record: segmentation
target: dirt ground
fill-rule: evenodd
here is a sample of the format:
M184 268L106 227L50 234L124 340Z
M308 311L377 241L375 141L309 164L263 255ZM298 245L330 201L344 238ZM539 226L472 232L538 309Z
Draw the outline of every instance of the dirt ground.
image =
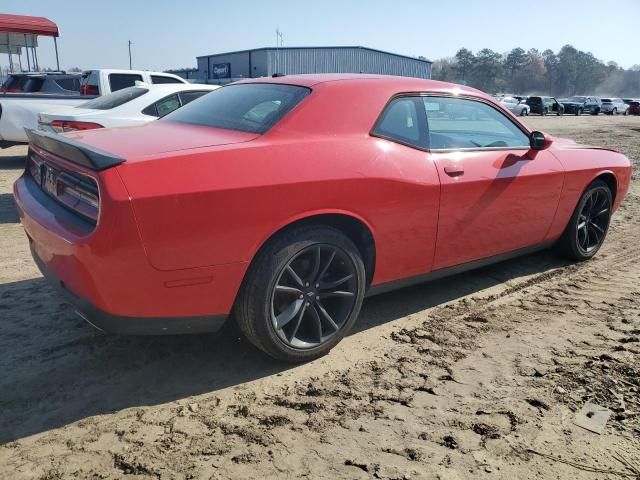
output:
M53 293L34 267L12 202L11 183L22 173L24 148L5 149L0 158L0 479L85 479L350 478L411 479L421 478L588 479L640 478L640 154L640 117L566 117L527 118L531 127L591 144L615 147L633 159L636 170L630 193L614 218L606 245L592 262L571 265L548 251L367 300L355 331L326 357L296 368L269 360L243 340L232 323L217 335L172 337L123 337L102 335L83 322ZM588 400L613 411L602 435L575 426L576 414Z

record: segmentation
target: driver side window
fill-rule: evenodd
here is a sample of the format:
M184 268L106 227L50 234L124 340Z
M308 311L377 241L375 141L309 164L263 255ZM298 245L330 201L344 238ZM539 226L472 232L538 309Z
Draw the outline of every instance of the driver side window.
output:
M499 148L529 148L529 139L526 134L502 113L485 103L478 101L460 98L427 96L423 98L428 123L429 141L429 148L433 150Z

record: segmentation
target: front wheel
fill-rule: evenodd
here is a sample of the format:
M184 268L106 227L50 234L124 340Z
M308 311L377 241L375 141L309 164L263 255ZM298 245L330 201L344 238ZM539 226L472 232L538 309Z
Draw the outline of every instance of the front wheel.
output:
M279 235L270 241L255 258L248 272L238 297L234 312L241 330L253 344L274 358L290 362L301 362L308 361L328 353L348 332L355 322L362 304L365 290L365 268L360 252L349 238L334 228L322 226L307 226L294 229Z
M581 109L580 107L577 111L576 115L578 116L582 115L583 111L582 107Z
M612 210L612 194L608 185L603 180L595 180L584 192L562 236L559 240L557 246L561 253L573 260L583 261L592 258L601 247L608 231Z

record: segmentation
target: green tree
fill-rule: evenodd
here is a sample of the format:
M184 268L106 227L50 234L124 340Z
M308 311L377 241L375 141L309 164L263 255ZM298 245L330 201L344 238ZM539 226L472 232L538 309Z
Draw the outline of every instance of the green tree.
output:
M473 68L473 86L489 93L494 93L500 85L504 86L504 82L501 77L503 71L502 56L498 53L490 49L486 48L479 51L476 56Z
M455 69L461 83L469 83L469 77L471 73L476 60L473 52L465 48L461 48L455 55L456 64Z
M518 47L513 49L508 53L504 62L504 67L509 77L507 81L508 88L513 92L518 92L522 90L522 88L519 82L522 70L527 62L527 57L526 53L523 49Z

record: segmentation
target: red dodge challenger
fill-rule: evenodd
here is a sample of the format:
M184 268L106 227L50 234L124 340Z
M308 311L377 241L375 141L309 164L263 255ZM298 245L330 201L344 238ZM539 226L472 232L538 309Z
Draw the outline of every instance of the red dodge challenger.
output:
M553 245L574 260L587 260L601 248L612 216L628 189L631 171L628 158L610 149L587 147L530 130L489 96L470 88L420 79L367 75L297 75L242 81L219 89L157 121L141 127L92 130L59 135L31 131L27 168L13 190L35 262L49 281L60 289L84 319L105 332L162 334L215 331L231 313L251 342L271 356L289 361L303 361L325 354L345 336L355 322L365 296L462 271Z

